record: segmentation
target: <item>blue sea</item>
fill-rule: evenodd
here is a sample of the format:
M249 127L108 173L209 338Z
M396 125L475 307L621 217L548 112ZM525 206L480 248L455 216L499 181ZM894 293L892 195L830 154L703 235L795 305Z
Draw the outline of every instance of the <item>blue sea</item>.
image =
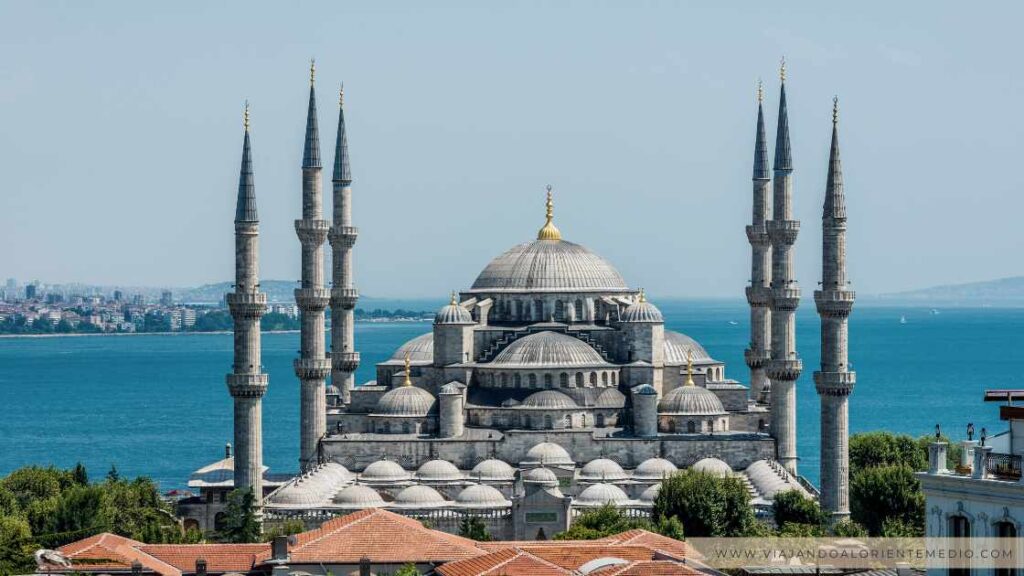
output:
M232 339L231 334L185 334L169 335L97 336L0 339L0 475L28 464L71 466L81 460L97 478L115 464L122 476L148 475L167 489L184 487L190 472L222 456L224 444L231 440L231 403L223 379L231 365ZM858 306L850 321L851 362L859 380L850 402L851 431L858 432L883 429L918 436L932 433L937 422L954 439L961 438L968 420L993 432L1002 429L995 405L980 402L984 389L1019 387L1024 343L1024 309L942 309ZM298 333L264 334L264 363L271 385L264 401L264 462L278 473L297 469L298 429L298 384L291 367L298 350ZM660 301L668 328L695 336L713 356L727 363L726 375L746 383L748 372L742 356L748 341L748 310L742 301ZM806 369L798 384L799 471L815 482L818 478L818 403L811 375L818 364L819 323L812 306L805 302L798 314L798 348ZM356 325L356 343L362 354L358 383L374 378L374 364L385 359L404 341L430 330L430 323L361 323ZM430 309L438 303L425 302L413 309Z

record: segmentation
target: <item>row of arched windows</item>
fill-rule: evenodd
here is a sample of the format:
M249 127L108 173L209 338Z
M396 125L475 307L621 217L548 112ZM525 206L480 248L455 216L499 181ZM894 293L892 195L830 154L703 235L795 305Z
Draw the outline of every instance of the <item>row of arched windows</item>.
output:
M498 373L486 372L480 375L483 385L494 387L537 388L549 389L554 388L555 374L551 373L536 374L538 373L502 372ZM617 372L608 370L603 371L577 372L571 375L565 371L557 374L558 386L564 388L570 387L570 381L574 387L617 386Z

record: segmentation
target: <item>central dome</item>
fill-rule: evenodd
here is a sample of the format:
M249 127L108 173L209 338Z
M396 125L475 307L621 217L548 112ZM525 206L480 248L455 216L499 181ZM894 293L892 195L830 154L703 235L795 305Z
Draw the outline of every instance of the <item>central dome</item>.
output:
M511 343L495 357L491 364L496 367L509 368L571 367L581 367L600 366L608 364L597 351L586 343L567 334L548 331L542 331L521 338Z
M520 291L549 292L619 292L628 290L625 280L613 266L601 257L583 246L563 240L539 240L517 245L491 261L478 276L471 288L471 292Z

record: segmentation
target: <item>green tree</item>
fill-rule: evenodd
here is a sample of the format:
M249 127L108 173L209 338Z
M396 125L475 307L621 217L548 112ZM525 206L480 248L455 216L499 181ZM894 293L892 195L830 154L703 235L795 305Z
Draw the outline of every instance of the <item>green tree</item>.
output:
M923 453L917 441L908 435L897 435L887 432L880 431L852 435L850 439L849 456L851 476L856 476L860 471L874 467L896 465L904 465L913 470L924 470L927 465L926 451Z
M263 535L263 540L269 542L273 541L276 537L297 534L305 531L305 525L300 519L288 519L269 530Z
M253 493L250 489L238 488L229 493L225 521L225 527L221 534L222 540L235 543L256 542L260 541L260 527L256 518Z
M825 529L819 524L812 524L791 522L787 522L782 524L778 531L779 536L788 537L820 537L825 535Z
M483 521L478 517L469 515L465 515L460 520L458 534L463 537L478 541L490 541L492 538Z
M85 466L79 461L74 468L72 472L72 477L75 483L81 486L87 486L89 483L88 479L88 475Z
M407 563L397 570L394 574L394 576L420 576L421 574L413 563Z
M58 496L62 488L61 477L63 473L55 468L44 468L36 466L30 466L16 470L0 481L0 485L14 495L20 508L24 510L34 501Z
M8 489L1 484L0 485L0 517L7 516L16 516L20 514L21 510L16 496Z
M155 484L149 478L139 477L129 482L124 480L108 481L103 484L103 500L98 524L105 525L108 530L127 537L150 543L177 542L182 538L182 532L168 505L162 500Z
M111 464L111 466L106 476L106 480L109 482L116 482L120 480L120 476L115 464Z
M885 537L902 538L923 536L923 531L919 526L910 524L901 519L893 517L886 517L883 522L880 535Z
M36 546L32 539L32 532L27 522L23 519L11 516L0 516L0 574L24 574L33 572L35 568L33 554Z
M788 523L818 526L823 524L827 519L827 514L823 512L818 502L806 496L798 490L789 490L776 494L773 503L773 513L775 521L778 526L783 526Z
M905 465L890 465L863 469L852 478L850 486L851 508L851 518L863 526L873 536L882 535L885 520L895 520L912 527L917 534L923 534L925 500L918 480L914 475L914 470Z
M687 535L693 537L724 536L742 536L747 534L756 521L750 505L747 489L739 479L732 477L723 478L697 471L685 470L674 474L662 482L662 486L654 502L652 516L656 523L665 518L677 517L682 524Z
M863 526L849 519L844 519L834 524L831 529L832 534L837 537L847 537L849 538L864 537L868 536L868 532Z

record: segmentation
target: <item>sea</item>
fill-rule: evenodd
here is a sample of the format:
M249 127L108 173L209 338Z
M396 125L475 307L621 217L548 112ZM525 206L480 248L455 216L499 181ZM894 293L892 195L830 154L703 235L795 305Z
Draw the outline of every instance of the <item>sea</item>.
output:
M232 440L231 401L223 379L232 362L232 335L224 333L192 334L63 336L0 338L0 477L23 465L70 467L82 461L93 477L101 477L114 465L122 476L149 475L165 490L185 487L190 472L222 457L225 443ZM992 434L1003 429L996 405L981 402L985 389L1020 387L1024 344L1024 309L907 307L858 305L850 321L850 358L858 380L850 401L851 433L884 430L919 436L933 434L936 423L952 439L963 439L968 421ZM291 366L299 347L298 333L272 333L263 335L263 362L271 384L264 400L264 461L274 473L297 470L299 406L298 383ZM745 383L749 375L742 356L749 339L749 312L743 301L658 301L668 328L696 337L714 358L726 362L726 376ZM819 474L819 403L811 376L819 362L819 323L813 307L806 302L797 313L798 350L805 367L797 386L799 472L816 484ZM428 322L356 323L356 346L363 356L356 382L374 379L374 364L388 358L400 344L431 329ZM441 302L403 302L409 309L432 309Z

